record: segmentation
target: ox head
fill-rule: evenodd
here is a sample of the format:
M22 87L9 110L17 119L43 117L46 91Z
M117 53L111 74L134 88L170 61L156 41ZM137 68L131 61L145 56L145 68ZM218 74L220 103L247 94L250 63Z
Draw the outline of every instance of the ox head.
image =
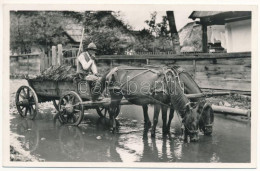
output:
M200 115L198 111L198 106L193 105L193 103L187 103L185 109L185 115L183 119L184 129L185 129L184 132L185 140L198 141L199 137L198 135L199 131L199 123ZM190 139L187 139L188 138Z
M214 114L213 110L211 106L212 105L206 102L205 102L201 104L203 105L203 106L201 110L199 110L200 114L199 125L199 129L204 132L205 135L211 135L211 134L213 130Z

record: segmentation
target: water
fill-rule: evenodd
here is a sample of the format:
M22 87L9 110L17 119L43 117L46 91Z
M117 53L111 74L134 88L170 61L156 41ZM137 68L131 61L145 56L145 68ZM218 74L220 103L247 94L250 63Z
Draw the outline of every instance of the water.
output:
M187 143L183 142L181 135L179 118L175 115L172 123L171 132L171 137L162 137L162 127L161 118L158 124L156 132L156 138L151 138L150 131L145 132L143 126L143 121L142 108L134 105L126 106L122 106L121 113L118 118L119 128L118 133L114 134L105 126L109 124L109 120L100 120L95 111L91 110L86 112L83 123L78 127L72 127L60 126L58 122L54 125L53 118L55 110L51 103L40 104L41 114L37 117L35 121L24 119L19 116L13 105L11 105L10 112L13 117L10 121L10 127L11 133L18 135L16 139L20 142L22 148L33 156L42 160L47 161L65 162L69 161L86 162L197 162L204 162L241 163L250 162L250 153L251 127L249 122L235 120L221 115L215 115L215 118L212 136L199 135L200 138L198 142ZM153 109L150 105L149 110L150 119L152 119L153 113ZM11 95L11 102L14 95L14 90Z

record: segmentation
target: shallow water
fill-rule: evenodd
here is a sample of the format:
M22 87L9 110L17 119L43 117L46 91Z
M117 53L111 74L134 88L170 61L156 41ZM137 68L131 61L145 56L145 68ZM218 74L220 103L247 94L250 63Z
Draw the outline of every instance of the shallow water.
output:
M142 108L134 105L122 106L120 115L118 117L119 129L116 134L112 134L107 125L109 125L109 120L101 120L94 110L86 111L84 120L79 127L74 127L60 126L58 122L54 125L53 117L56 111L51 103L44 103L40 105L40 113L35 121L24 119L19 116L13 105L11 105L10 114L15 117L10 120L10 128L12 133L19 135L17 139L25 151L29 151L31 155L35 156L45 161L68 161L101 162L197 162L221 162L225 163L246 162L250 162L250 141L251 127L249 122L235 120L221 115L215 115L215 118L212 136L205 136L200 133L198 142L187 143L183 142L180 132L180 119L175 114L171 129L171 137L162 137L161 121L159 121L156 132L156 138L151 138L150 131L144 132L143 121ZM151 121L153 114L153 107L149 106L149 114ZM14 95L14 90L11 94L11 102Z

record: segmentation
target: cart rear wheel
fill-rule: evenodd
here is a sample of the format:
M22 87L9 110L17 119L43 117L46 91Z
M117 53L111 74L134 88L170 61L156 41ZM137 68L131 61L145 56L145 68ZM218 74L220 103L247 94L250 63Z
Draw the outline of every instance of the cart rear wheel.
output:
M31 118L29 119L34 119L36 116L38 112L38 99L37 95L33 89L29 86L22 86L17 90L15 100L17 109L20 115L25 118L26 117Z
M113 108L109 107L111 106L107 107L97 107L96 110L99 116L102 117L106 117L107 112L108 112L110 116L113 112L114 113L115 118L119 115L121 107L119 104L118 106L117 106Z
M105 107L98 107L96 108L97 114L101 117L106 117L106 116L108 109Z
M59 107L59 121L63 124L67 125L71 125L75 126L79 125L83 118L84 114L84 112L82 104L82 100L81 98L76 92L72 91L71 91L62 96L60 99L58 107Z
M59 101L57 100L52 100L54 106L57 111L59 111L59 106L58 105Z

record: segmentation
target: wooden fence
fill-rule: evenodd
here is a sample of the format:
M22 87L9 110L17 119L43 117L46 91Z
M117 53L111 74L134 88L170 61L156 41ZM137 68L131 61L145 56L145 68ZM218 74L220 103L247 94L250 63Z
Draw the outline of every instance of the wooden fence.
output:
M245 91L251 91L251 52L244 52L242 53L212 53L184 54L179 55L173 54L154 54L132 55L111 55L97 56L97 63L99 71L101 74L115 66L124 65L140 66L147 65L165 65L169 66L178 65L182 67L191 74L200 87L206 89L232 90ZM56 46L58 47L52 46L51 56L40 54L34 54L11 56L10 65L10 73L35 74L39 74L41 70L45 69L52 65L56 65L67 64L76 66L77 62L76 57L78 52L77 49L63 50L61 45Z

